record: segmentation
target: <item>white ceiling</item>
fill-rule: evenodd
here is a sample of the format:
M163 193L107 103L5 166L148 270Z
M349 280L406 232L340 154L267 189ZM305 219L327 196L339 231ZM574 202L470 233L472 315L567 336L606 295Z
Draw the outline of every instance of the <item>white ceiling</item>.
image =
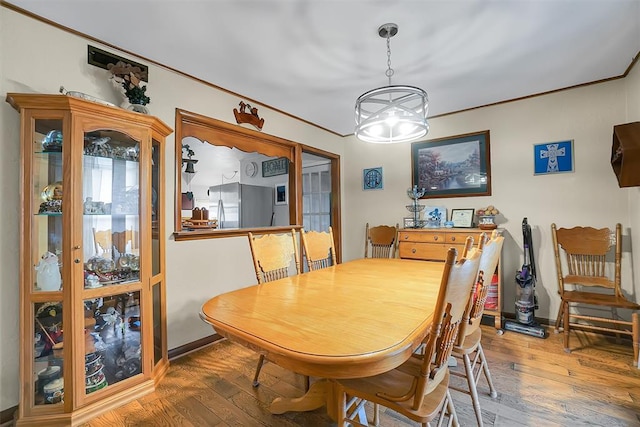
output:
M355 100L361 93L388 83L385 73L387 66L386 41L376 33L380 25L391 21L399 25L398 35L391 39L392 67L396 71L391 83L418 86L427 91L430 99L429 117L623 75L640 50L640 0L347 0L84 0L10 0L14 5L157 63L165 65L235 93L255 106L267 105L342 135L353 134ZM149 93L153 99L153 76L151 72Z

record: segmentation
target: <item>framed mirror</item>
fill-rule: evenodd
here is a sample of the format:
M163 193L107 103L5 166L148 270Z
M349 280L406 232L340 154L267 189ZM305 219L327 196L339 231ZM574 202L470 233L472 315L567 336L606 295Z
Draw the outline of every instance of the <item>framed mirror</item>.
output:
M176 109L176 157L175 234L176 240L205 238L244 234L251 230L287 228L302 223L297 208L298 179L300 166L301 148L297 143L186 111Z

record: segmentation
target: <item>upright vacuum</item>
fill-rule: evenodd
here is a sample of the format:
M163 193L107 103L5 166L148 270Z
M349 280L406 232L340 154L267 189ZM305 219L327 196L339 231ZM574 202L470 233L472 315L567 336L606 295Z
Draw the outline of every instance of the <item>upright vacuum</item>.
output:
M507 330L522 333L541 338L546 338L546 330L535 322L535 309L537 309L537 298L535 294L536 270L534 257L531 228L527 221L524 217L522 224L523 236L524 258L523 264L521 270L517 271L515 278L516 284L516 295L515 308L516 322L507 320L503 326Z

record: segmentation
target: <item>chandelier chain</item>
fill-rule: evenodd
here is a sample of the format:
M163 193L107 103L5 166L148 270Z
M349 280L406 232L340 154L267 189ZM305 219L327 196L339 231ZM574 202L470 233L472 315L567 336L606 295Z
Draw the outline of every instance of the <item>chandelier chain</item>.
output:
M387 55L388 59L387 62L388 68L385 73L389 80L389 86L391 86L391 77L393 76L394 72L394 71L391 67L391 59L390 38L390 32L388 32L386 37L387 41Z

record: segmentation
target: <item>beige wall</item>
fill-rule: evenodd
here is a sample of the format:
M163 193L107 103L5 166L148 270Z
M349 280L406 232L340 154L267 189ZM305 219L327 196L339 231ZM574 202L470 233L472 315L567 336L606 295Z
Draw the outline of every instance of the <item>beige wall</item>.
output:
M605 227L621 221L629 236L629 226L640 230L640 220L631 221L640 209L638 189L619 189L609 165L612 125L640 119L640 71L637 65L630 78L431 120L430 139L489 129L491 133L491 152L493 191L492 197L439 199L429 201L452 208L479 207L494 203L503 213L500 220L508 236L503 263L506 311L512 311L514 289L513 276L522 263L521 219L526 216L534 228L534 241L540 274L539 292L541 309L536 313L543 317L554 317L558 307L549 230L550 223L554 221L561 225L586 224ZM410 145L377 146L365 144L352 137L340 138L265 108L260 108L260 115L266 119L265 132L330 151L342 155L343 233L344 260L362 257L365 222L395 224L408 214L404 207L409 201L405 193L410 183ZM86 44L102 46L40 23L0 7L0 92L32 92L55 93L60 85L113 102L120 102L115 90L106 80L106 71L86 65ZM167 272L169 348L174 348L210 334L212 330L200 321L197 314L203 301L215 294L254 283L249 249L245 238L218 239L190 242L176 242L170 237L167 242ZM1 103L0 116L0 187L3 191L3 205L0 211L0 260L0 411L18 403L18 311L19 139L19 116L7 103ZM175 107L234 123L232 111L241 99L202 85L150 64L150 110L173 128ZM532 144L565 139L574 139L575 173L533 177ZM166 226L169 233L173 232L174 134L167 139L167 197ZM362 191L362 168L384 166L384 191ZM627 292L637 294L627 273L624 285Z
M626 107L626 116L624 122L633 122L640 121L640 63L636 63L634 67L625 79ZM635 248L640 247L640 187L628 188L629 202L629 212L632 240ZM640 283L640 250L633 250L634 270L634 283ZM639 293L637 284L636 288L635 301L640 301Z
M625 102L627 87L624 79L457 114L431 120L429 139L490 129L492 196L431 199L422 202L449 208L478 208L493 204L503 213L497 218L507 235L502 266L503 278L504 311L514 313L515 274L522 264L522 218L527 217L532 228L539 279L537 287L540 308L535 315L555 319L559 304L550 231L550 224L555 221L559 226L592 225L597 227L614 226L617 221L623 224L627 238L630 232L629 192L637 193L637 189L620 189L610 166L610 152L612 140L612 126L627 121ZM395 224L408 214L404 206L411 200L405 194L411 183L410 145L377 146L364 144L351 136L345 146L345 190L344 249L345 259L361 257L365 222ZM575 173L533 176L533 144L574 139ZM362 191L362 168L383 166L384 190ZM630 254L625 252L624 289L638 300L639 287L633 288L630 272Z

